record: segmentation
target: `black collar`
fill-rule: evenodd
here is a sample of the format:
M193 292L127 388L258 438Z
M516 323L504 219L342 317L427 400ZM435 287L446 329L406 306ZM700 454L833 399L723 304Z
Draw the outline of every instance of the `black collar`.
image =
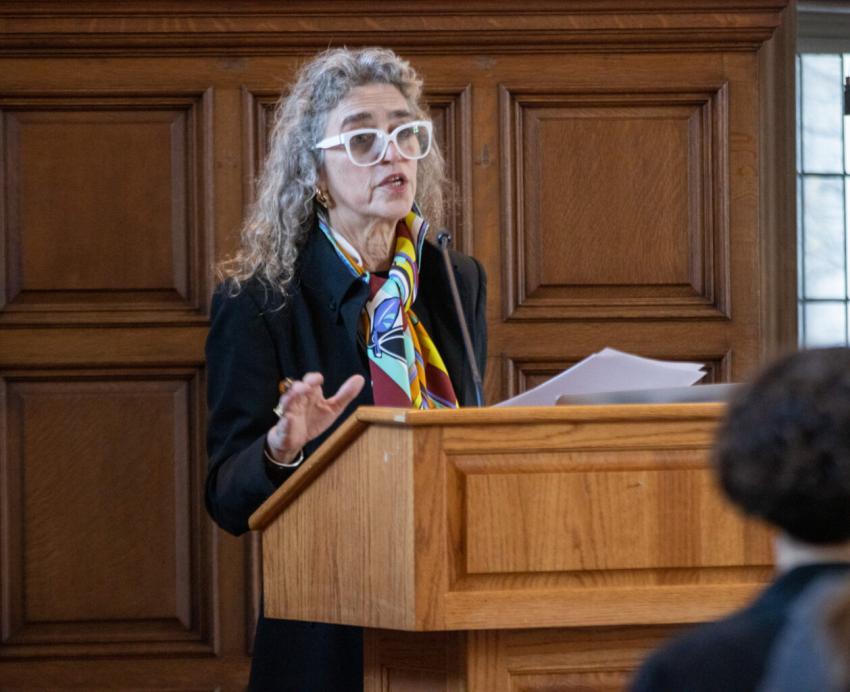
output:
M303 248L300 253L298 270L300 283L323 296L328 307L335 319L339 319L341 307L349 293L358 284L364 283L354 275L340 260L335 250L319 228L315 226L310 232Z

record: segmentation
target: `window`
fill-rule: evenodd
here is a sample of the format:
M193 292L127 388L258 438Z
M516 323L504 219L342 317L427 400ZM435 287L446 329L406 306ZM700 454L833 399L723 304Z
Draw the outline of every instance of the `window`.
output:
M850 224L850 117L844 116L843 82L850 74L850 53L800 53L797 57L797 125L798 271L799 334L801 346L850 345L850 270L850 244L847 237Z

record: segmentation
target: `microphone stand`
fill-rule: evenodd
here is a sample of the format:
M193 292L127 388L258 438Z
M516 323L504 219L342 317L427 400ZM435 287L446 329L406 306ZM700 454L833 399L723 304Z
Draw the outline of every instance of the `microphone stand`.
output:
M469 362L475 388L476 404L479 408L484 406L483 385L474 352L453 269L448 250L448 246L452 239L451 233L443 229L437 236L437 242L442 252L449 281L449 285L455 306L456 313L460 323L463 342L467 357Z

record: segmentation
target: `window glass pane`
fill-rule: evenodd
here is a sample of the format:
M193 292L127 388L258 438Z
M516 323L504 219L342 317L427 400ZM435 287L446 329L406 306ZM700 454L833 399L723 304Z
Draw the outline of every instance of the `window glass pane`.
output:
M842 177L816 177L804 177L802 202L803 210L803 255L805 298L831 298L844 299L846 295L844 225L844 186Z
M802 59L802 127L803 171L808 172L833 173L844 173L842 132L843 122L842 58L838 55L803 54Z
M808 347L846 345L846 332L847 304L842 302L833 303L810 303L805 305L805 341L804 346Z

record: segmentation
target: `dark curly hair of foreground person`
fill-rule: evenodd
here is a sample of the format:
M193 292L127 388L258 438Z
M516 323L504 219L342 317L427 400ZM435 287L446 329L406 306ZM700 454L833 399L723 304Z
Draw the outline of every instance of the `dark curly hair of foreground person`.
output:
M713 459L722 486L729 498L748 514L760 517L797 539L812 544L838 543L850 539L850 348L829 348L798 352L782 358L766 369L732 403L718 432Z

